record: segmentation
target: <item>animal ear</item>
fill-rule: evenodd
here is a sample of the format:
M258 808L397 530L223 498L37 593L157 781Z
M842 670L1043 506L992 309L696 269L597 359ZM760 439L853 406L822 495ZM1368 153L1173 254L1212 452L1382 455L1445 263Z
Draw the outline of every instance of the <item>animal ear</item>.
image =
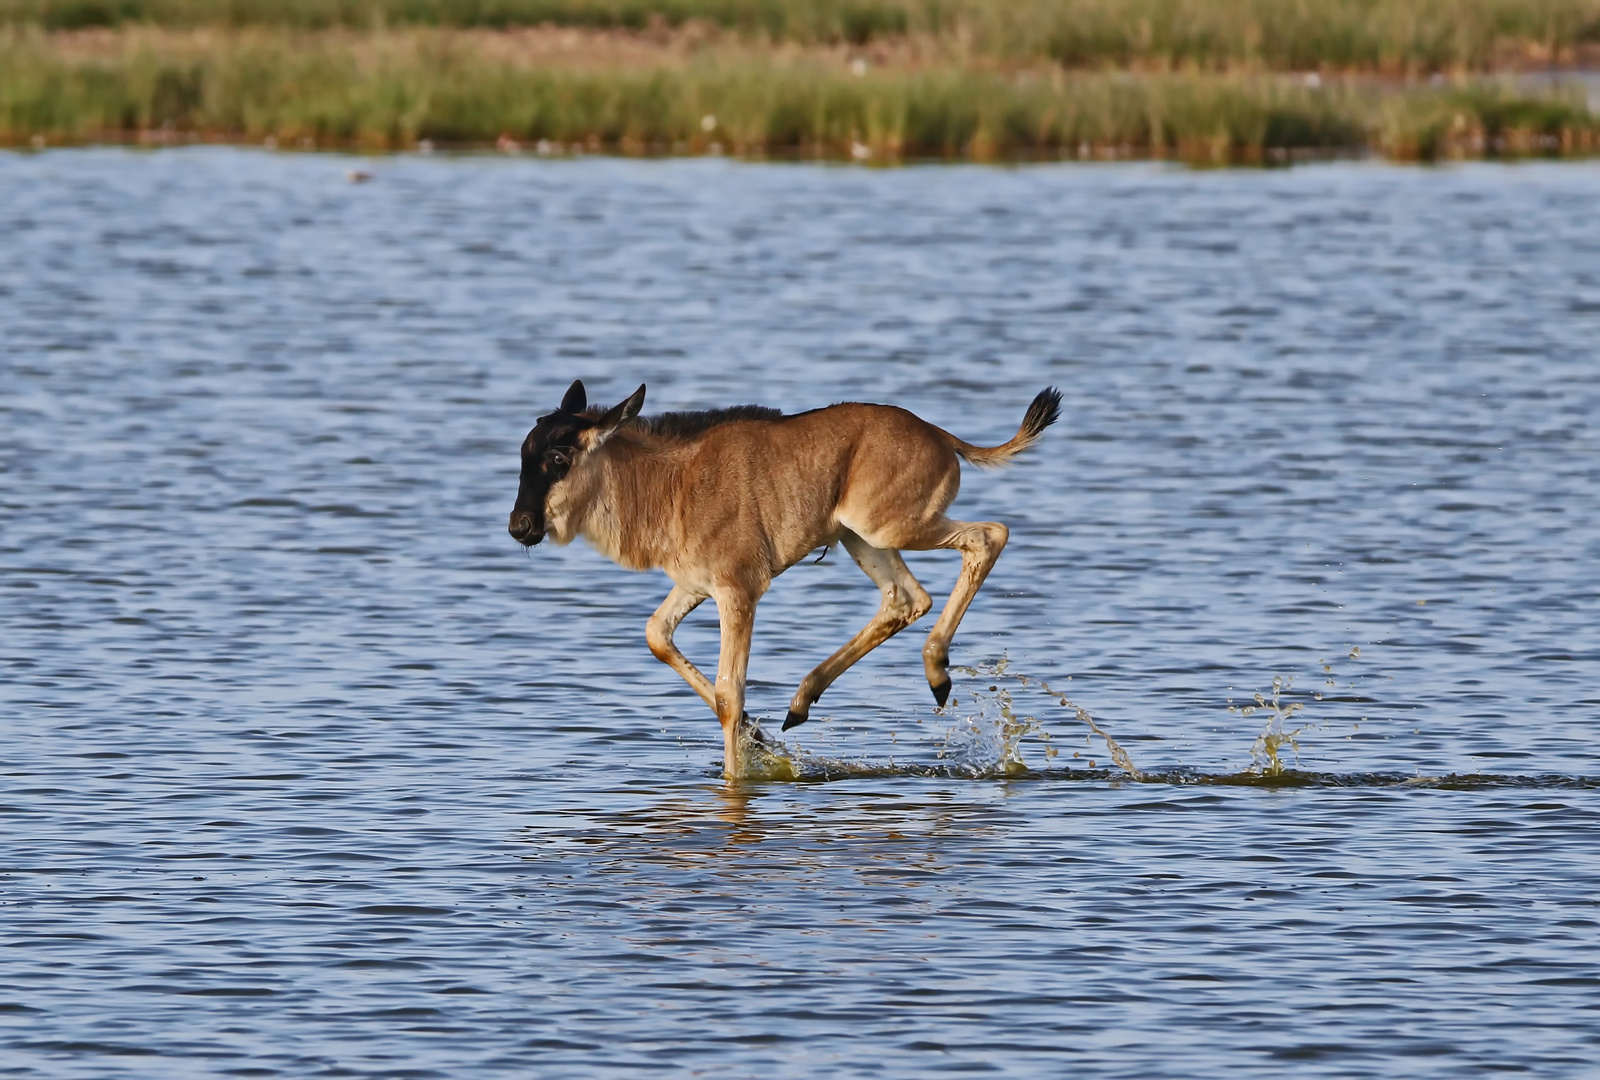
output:
M593 430L591 447L597 447L620 427L638 416L644 402L646 390L646 385L642 385L629 397L608 411L601 419Z
M579 414L587 407L586 391L581 380L575 380L568 389L561 403L559 411L568 414Z

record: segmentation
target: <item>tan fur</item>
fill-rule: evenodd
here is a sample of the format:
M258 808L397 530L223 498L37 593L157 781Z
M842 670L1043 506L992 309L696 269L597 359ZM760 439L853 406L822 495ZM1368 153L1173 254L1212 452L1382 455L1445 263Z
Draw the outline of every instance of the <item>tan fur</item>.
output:
M724 731L724 769L730 779L741 774L738 728L744 715L745 683L754 609L774 577L819 548L839 542L883 591L882 606L870 624L807 676L794 696L786 726L802 721L821 692L861 656L932 609L930 599L897 552L954 547L964 556L960 578L923 651L925 670L941 704L948 689L948 648L959 621L1007 541L1004 524L955 522L943 514L960 490L959 457L986 467L1002 464L1036 439L1053 414L998 448L974 447L899 407L851 403L778 419L734 419L688 436L654 434L648 420L592 431L568 475L550 489L545 503L548 535L562 545L581 536L607 557L632 570L662 569L675 586L646 627L651 652L678 672L717 714ZM695 668L672 643L676 625L706 598L715 598L721 619L722 647L715 683Z

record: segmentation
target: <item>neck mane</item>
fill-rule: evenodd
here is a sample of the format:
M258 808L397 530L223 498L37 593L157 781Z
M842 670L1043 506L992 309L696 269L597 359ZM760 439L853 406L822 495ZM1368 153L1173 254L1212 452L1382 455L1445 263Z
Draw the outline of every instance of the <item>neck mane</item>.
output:
M758 405L741 405L721 409L671 412L640 418L633 422L632 429L662 440L677 442L689 440L723 424L740 421L772 421L782 419L783 415L780 410Z

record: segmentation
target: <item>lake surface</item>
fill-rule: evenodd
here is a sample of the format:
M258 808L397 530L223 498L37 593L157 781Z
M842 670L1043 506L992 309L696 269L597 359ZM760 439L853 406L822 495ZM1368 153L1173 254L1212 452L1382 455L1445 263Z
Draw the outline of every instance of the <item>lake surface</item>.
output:
M373 1077L1098 1075L1593 1076L1600 1054L1600 168L1593 164L1416 170L1353 163L1274 172L1188 172L1155 165L890 170L621 160L377 159L198 149L0 154L0 1076L369 1076ZM784 739L803 782L723 785L715 719L643 643L666 579L621 571L584 547L520 549L505 533L523 434L577 376L606 402L649 384L646 412L756 402L798 411L840 400L894 401L976 443L1001 443L1045 384L1065 391L1063 420L1008 472L967 473L956 516L1009 523L1012 541L955 639L956 706L935 714L917 655L930 619L869 655ZM868 619L878 594L841 551L782 576L758 611L750 707L774 734L798 679ZM715 664L715 612L706 604L678 637L692 658ZM935 552L908 559L941 604L959 559ZM1126 749L1140 782L1038 680L1067 695ZM1277 778L1258 738L1278 716L1286 733Z

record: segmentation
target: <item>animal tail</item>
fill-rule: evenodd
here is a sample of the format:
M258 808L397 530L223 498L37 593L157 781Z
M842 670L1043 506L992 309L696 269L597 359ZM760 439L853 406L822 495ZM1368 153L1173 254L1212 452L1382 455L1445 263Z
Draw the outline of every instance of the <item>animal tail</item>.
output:
M997 468L1008 464L1012 458L1029 447L1040 437L1044 430L1059 418L1062 393L1053 387L1048 387L1036 396L1029 405L1017 434L1006 443L993 447L978 447L951 435L957 455L970 463L983 468Z

